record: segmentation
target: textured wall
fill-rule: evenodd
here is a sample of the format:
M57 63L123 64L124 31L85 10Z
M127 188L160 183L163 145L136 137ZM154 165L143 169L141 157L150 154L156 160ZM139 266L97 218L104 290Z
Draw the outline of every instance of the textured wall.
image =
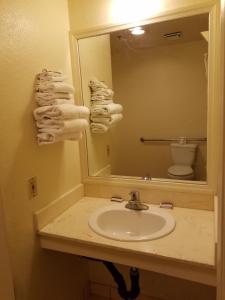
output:
M5 229L4 216L2 206L2 194L0 189L0 254L1 252L0 259L1 270L0 275L0 299L14 300L14 295L11 270L9 259L9 256L6 238Z
M0 5L0 17L1 39L0 48L1 58L0 65L1 69L0 80L1 84L0 99L0 163L1 169L0 176L7 224L7 233L12 263L16 295L16 300L41 300L81 299L82 288L84 275L82 271L83 263L76 258L61 254L46 252L41 250L33 227L33 212L46 205L74 187L81 181L78 142L59 143L54 145L39 147L36 142L35 135L35 128L32 116L32 112L35 107L33 96L33 87L35 74L41 71L44 66L50 69L60 69L69 75L69 81L71 81L71 71L68 36L69 26L67 0L36 1L20 0L11 1L3 0ZM29 199L27 181L31 176L37 176L39 196L33 200ZM79 280L77 275L79 269Z

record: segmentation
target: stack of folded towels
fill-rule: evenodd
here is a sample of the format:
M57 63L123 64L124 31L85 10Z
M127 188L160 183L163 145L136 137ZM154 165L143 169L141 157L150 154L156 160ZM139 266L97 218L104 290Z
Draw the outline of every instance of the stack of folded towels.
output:
M90 81L89 86L91 90L91 125L90 125L92 133L105 133L113 126L123 118L122 112L124 108L119 104L113 103L113 97L114 93L105 83L95 79Z
M34 116L38 130L37 137L39 145L49 144L64 140L78 140L82 138L82 131L89 126L88 120L90 112L88 108L83 106L77 106L73 104L74 100L73 98L74 88L70 85L64 82L66 76L59 72L44 70L39 74L37 75L35 99L40 107L34 110Z

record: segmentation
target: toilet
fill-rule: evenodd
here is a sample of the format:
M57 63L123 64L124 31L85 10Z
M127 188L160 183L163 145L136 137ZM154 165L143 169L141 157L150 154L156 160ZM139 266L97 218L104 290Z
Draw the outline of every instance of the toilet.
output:
M196 144L183 144L173 143L170 145L173 164L172 166L168 168L168 178L180 180L193 180L194 178L194 171L192 167L195 157L197 146Z

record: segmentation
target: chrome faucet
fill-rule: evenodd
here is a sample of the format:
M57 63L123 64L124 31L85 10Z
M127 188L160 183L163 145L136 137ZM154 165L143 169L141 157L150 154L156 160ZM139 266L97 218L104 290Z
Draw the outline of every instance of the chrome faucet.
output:
M131 198L125 206L126 208L134 210L147 210L150 208L146 205L141 203L140 198L140 193L137 191L132 191L130 192Z

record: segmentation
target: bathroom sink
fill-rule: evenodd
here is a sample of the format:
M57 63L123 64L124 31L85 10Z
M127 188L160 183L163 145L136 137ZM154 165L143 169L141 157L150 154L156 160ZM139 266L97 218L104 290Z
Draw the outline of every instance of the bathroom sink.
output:
M125 208L125 203L117 203L119 204L110 205L106 207L98 209L90 216L89 221L89 225L92 230L96 233L105 237L116 240L125 241L143 241L156 239L166 235L170 233L174 229L175 225L175 221L171 214L165 211L165 209L157 208L150 206L148 210L136 211Z

